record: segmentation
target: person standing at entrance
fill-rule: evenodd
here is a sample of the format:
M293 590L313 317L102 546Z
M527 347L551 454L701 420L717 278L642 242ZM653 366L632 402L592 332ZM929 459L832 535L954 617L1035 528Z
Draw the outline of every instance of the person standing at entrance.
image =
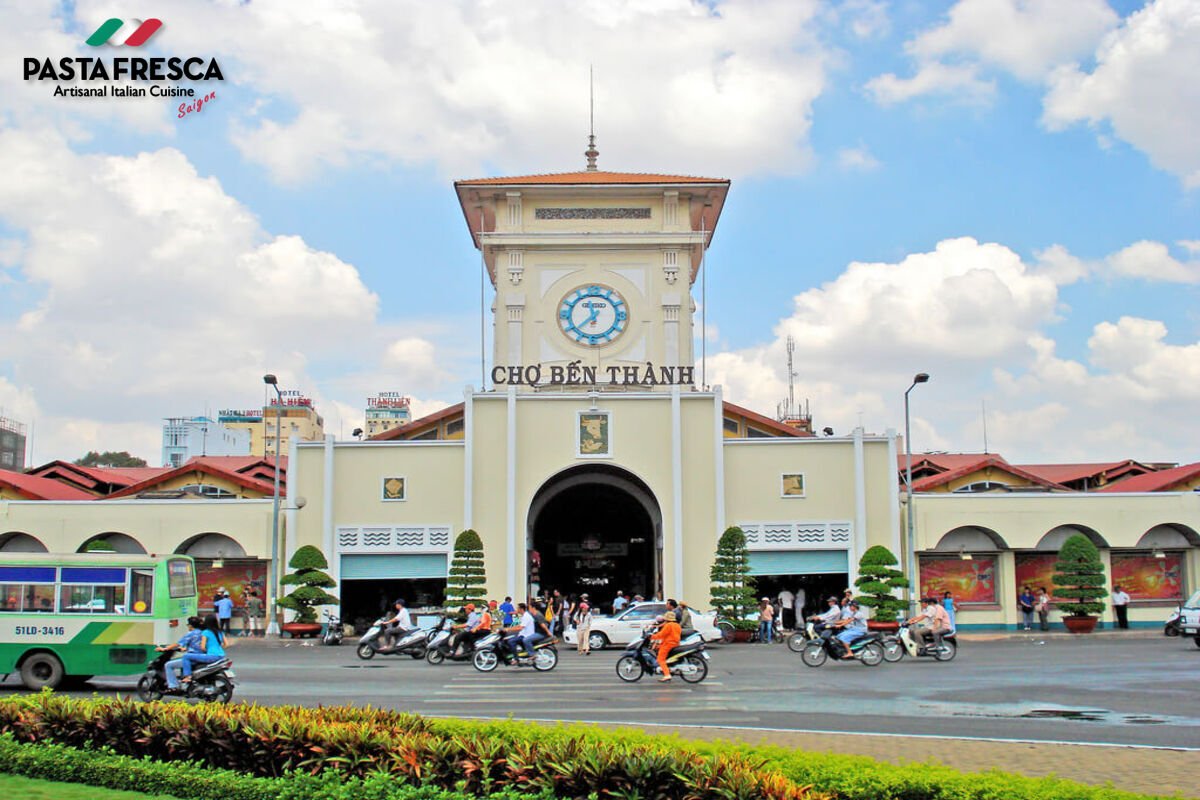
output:
M1036 600L1036 609L1039 619L1041 631L1049 631L1049 616L1051 599L1047 591L1046 587L1039 587L1038 594Z
M771 644L773 637L773 629L774 609L768 597L764 597L760 603L759 616L759 641L765 644Z
M577 652L584 655L590 655L590 638L591 611L587 602L580 602L575 613L574 622L576 630L577 640Z
M248 597L246 601L246 616L249 636L256 636L260 635L262 628L262 620L264 613L264 608L263 603L256 590L250 589Z
M797 587L797 589L794 594L793 609L793 613L797 628L801 627L805 618L806 596L806 591L803 585Z
M781 621L781 625L784 630L792 630L795 626L795 621L797 618L794 611L795 595L790 591L785 588L778 594L778 599L782 608Z
M1128 629L1127 609L1131 598L1129 594L1124 591L1120 585L1115 585L1111 596L1113 608L1116 615L1118 627L1121 629Z
M1018 597L1018 608L1022 615L1023 623L1023 629L1030 632L1036 599L1029 586L1024 586L1021 593Z
M227 637L230 633L231 621L233 609L233 602L227 590L215 603L215 611L221 633Z
M513 615L516 609L513 605L511 596L506 596L503 603L499 607L499 612L503 615L502 624L505 627L511 627L514 623Z
M618 590L612 604L613 614L614 616L618 614L627 606L629 601L624 595L622 590Z

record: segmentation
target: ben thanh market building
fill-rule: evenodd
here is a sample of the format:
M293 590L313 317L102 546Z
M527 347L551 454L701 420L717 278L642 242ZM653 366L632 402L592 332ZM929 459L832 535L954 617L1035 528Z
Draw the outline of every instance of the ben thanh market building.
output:
M474 528L484 541L489 596L521 598L542 588L586 593L603 605L617 592L676 597L707 608L710 569L718 537L731 524L745 529L762 595L804 587L811 601L852 584L861 553L882 543L904 560L907 550L898 468L903 448L894 433L814 436L806 420L789 425L727 402L718 386L707 386L703 359L694 351L698 282L731 185L727 179L599 171L592 151L585 171L460 181L454 184L467 230L493 292L491 319L494 348L481 376L486 387L465 389L461 403L363 441L290 442L282 500L281 562L302 544L316 545L328 556L345 618L370 617L397 595L416 605L440 603L456 533ZM954 465L919 456L914 478L915 545L924 590L949 589L959 598L961 626L1015 624L1019 582L1050 585L1046 565L1068 534L1081 531L1099 545L1111 574L1135 588L1132 620L1156 624L1200 579L1200 472L1164 485L1121 486L1147 476L1120 473L1101 491L1079 490L1062 470L1015 467L992 455ZM225 581L231 561L246 585L263 582L271 549L271 493L263 459L252 459L240 479L208 470L202 480L237 488L234 499L144 498L155 477L120 490L120 499L38 498L36 490L0 484L0 547L73 552L100 534L120 534L122 545L154 552L191 552L207 572ZM69 471L60 464L38 479L52 483Z

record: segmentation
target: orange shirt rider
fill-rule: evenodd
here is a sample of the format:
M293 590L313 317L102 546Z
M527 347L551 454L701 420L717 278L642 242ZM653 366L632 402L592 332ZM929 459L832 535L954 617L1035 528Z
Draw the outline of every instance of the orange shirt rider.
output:
M662 675L659 679L660 682L667 682L671 680L669 668L667 664L667 658L671 650L680 644L681 638L681 627L676 621L674 612L668 611L664 616L664 622L651 637L651 642L657 644L657 659Z

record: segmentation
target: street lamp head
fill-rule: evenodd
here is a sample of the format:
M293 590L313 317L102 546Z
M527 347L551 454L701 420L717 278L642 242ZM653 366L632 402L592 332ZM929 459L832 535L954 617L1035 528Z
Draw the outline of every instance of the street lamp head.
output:
M263 376L263 381L265 384L274 386L277 385L277 377L273 374L267 374Z
M918 384L928 382L930 377L927 373L919 373L914 376L913 380L914 384Z

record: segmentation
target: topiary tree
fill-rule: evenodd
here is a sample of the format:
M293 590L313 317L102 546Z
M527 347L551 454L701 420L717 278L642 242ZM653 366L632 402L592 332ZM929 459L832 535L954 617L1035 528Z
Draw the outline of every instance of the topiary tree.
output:
M859 576L855 581L855 585L861 593L857 598L862 605L872 609L876 620L888 622L895 620L900 613L906 611L907 605L904 600L894 596L893 590L907 588L911 584L901 571L894 568L898 561L894 554L885 546L875 545L864 552L859 562Z
M1087 537L1081 534L1074 534L1064 542L1059 552L1051 582L1057 587L1054 591L1057 606L1070 616L1088 616L1101 614L1106 606L1100 600L1107 595L1104 567L1097 548Z
M758 609L754 579L749 573L749 554L744 533L738 526L727 528L719 540L714 562L710 570L711 588L711 602L718 617L730 620L737 628L754 629L758 623L744 619Z
M308 544L297 549L288 565L295 571L283 577L280 584L298 587L278 601L278 605L297 613L296 623L313 623L317 621L315 608L318 606L339 603L338 598L327 593L324 589L336 587L336 582L324 571L328 566L326 559L319 549Z
M478 605L484 603L484 588L486 581L483 544L479 535L471 528L460 533L456 539L453 558L450 566L446 592L446 605L455 607L471 603Z
M106 539L97 539L88 543L85 549L85 553L115 553L116 549Z

